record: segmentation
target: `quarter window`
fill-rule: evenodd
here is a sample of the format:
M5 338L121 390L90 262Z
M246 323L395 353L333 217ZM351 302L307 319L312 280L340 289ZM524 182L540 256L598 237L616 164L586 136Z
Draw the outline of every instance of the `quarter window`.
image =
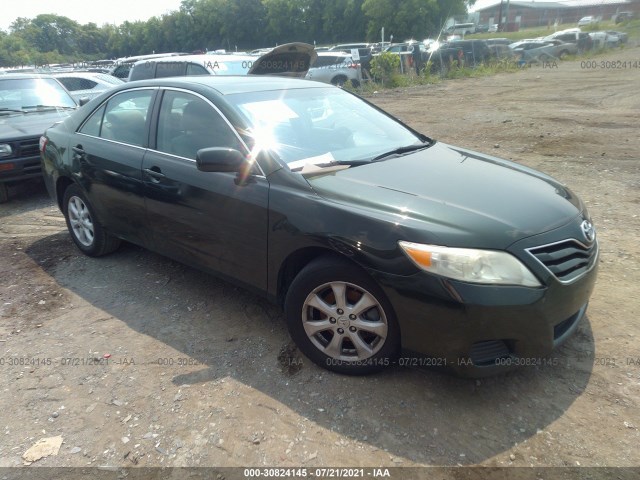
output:
M97 137L100 136L100 131L103 119L105 109L105 105L101 107L93 113L80 129L80 133Z

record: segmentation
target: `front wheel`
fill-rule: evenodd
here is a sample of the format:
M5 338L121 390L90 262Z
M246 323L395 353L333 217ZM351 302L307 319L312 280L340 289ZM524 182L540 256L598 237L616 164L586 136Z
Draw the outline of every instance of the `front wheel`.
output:
M63 211L68 229L75 244L82 252L89 256L101 256L116 250L120 244L120 240L108 234L99 223L93 209L81 188L76 185L71 185L66 189L63 200Z
M289 331L300 350L310 359L321 367L343 374L361 375L378 371L392 363L399 348L400 338L399 328L392 308L379 286L360 268L338 258L324 257L312 262L301 271L291 284L285 302L285 313Z

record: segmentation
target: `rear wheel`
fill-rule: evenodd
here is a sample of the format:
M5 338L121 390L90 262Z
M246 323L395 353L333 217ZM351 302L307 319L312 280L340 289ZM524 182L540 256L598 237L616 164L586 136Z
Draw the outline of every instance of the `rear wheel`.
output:
M323 257L311 263L301 271L291 284L285 302L285 314L290 334L302 352L310 359L321 367L344 374L360 375L378 371L391 363L399 348L399 330L393 310L379 286L361 269L337 257Z
M342 87L346 82L347 81L347 77L341 75L334 77L331 81L331 83L336 86Z
M65 191L63 202L63 211L68 229L75 244L82 252L89 256L100 256L111 252L117 249L121 242L119 239L108 234L102 227L98 221L94 211L81 188L76 185L70 185Z

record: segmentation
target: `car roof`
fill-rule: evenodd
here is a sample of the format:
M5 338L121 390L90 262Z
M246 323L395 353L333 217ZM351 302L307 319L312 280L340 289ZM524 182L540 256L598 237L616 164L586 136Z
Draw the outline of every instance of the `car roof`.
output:
M139 60L134 65L150 63L166 63L189 62L204 64L218 60L226 60L231 61L236 60L240 61L245 60L254 60L260 57L255 55L243 54L227 54L213 53L211 54L203 54L187 55L163 57Z
M164 86L168 87L187 88L195 86L204 86L214 89L223 95L289 89L326 88L332 88L326 84L303 79L263 75L251 75L237 76L231 75L223 76L201 76L171 77L129 82L117 88L118 90L134 87L148 86L157 87Z
M321 51L316 54L320 57L332 57L339 56L350 57L351 55L352 54L346 52L340 51Z

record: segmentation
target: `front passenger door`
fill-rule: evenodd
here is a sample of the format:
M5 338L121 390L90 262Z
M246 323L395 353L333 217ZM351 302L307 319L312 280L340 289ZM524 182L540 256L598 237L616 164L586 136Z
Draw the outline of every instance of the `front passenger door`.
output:
M143 177L149 226L154 236L154 250L185 263L208 270L215 271L262 289L266 289L268 198L269 184L265 177L256 172L247 184L237 185L235 173L198 171L195 161L197 150L209 147L224 147L237 149L246 154L245 148L234 129L229 125L219 111L204 97L178 90L166 89L163 94L160 105L155 138L143 161Z

